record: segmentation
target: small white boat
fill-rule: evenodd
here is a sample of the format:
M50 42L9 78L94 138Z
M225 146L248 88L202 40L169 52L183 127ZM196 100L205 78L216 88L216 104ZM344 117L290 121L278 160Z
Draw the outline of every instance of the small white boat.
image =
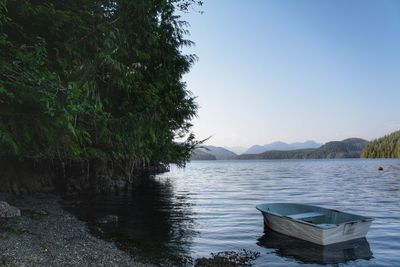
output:
M342 212L332 209L309 205L289 203L271 203L267 204L262 204L255 207L263 214L264 220L264 231L272 230L283 234L304 240L321 245L327 245L365 237L373 220L373 218Z

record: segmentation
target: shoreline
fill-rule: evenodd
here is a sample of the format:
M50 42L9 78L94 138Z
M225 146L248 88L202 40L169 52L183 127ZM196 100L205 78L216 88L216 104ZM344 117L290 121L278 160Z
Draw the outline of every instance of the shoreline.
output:
M0 266L7 266L126 266L153 266L153 265L142 263L126 252L121 250L113 243L99 238L90 233L90 230L86 224L62 208L60 202L61 198L51 194L40 194L29 196L17 196L6 193L0 193L0 201L5 201L21 210L21 216L10 218L0 218Z

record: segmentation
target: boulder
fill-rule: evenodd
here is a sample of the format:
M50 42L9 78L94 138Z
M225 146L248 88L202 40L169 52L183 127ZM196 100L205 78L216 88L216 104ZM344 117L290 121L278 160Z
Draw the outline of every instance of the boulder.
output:
M18 216L21 216L21 213L19 209L10 205L6 202L2 201L0 201L0 218L6 218Z

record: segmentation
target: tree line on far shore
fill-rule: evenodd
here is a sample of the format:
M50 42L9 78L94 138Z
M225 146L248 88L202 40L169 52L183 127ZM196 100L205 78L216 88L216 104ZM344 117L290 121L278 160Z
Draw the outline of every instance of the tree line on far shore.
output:
M380 138L372 141L368 143L362 152L360 157L367 158L400 158L400 131L397 131L390 134Z
M197 148L192 154L191 160L216 160L220 159L239 160L248 160L261 159L265 160L272 159L316 159L339 158L400 158L400 131L397 131L375 140L369 142L366 140L358 138L351 138L340 141L333 141L325 144L318 148L313 148L289 150L269 150L262 153L252 154L245 154L237 155L225 149L211 146L203 146L206 148ZM218 149L221 150L225 150L225 154L223 158L221 155L218 156L213 152Z

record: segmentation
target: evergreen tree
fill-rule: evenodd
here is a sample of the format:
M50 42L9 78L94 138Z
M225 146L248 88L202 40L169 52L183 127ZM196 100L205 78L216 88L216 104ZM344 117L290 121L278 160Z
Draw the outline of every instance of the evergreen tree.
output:
M185 39L188 24L178 16L179 10L187 11L191 5L202 3L194 1L160 0L132 0L100 1L81 0L71 1L49 0L0 0L0 154L2 158L14 157L58 162L100 160L133 169L160 163L184 165L197 142L190 131L192 118L196 115L197 106L191 93L182 81L182 75L188 72L196 57L182 54L182 47L192 45L190 41Z
M400 158L400 131L397 131L376 140L369 142L365 148L362 152L361 156L365 158Z

